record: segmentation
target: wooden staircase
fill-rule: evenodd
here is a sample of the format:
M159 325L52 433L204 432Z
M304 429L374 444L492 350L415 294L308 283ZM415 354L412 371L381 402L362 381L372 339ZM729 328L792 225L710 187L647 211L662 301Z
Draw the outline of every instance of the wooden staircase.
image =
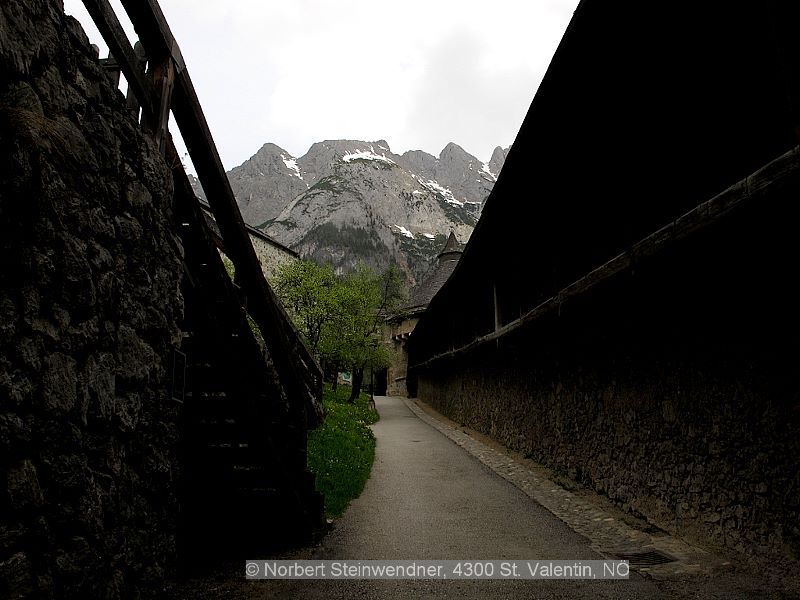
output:
M180 530L183 557L194 563L195 557L265 552L291 543L306 542L324 528L323 497L314 489L314 477L306 468L307 419L305 403L293 401L275 369L271 351L255 332L244 307L245 298L224 267L188 180L183 172L175 174L176 210L185 254L183 292L185 300L184 336L180 351L186 358L183 422L182 516Z
M180 512L178 534L181 557L188 562L200 555L253 556L288 543L307 541L325 526L322 496L314 490L314 477L306 469L307 431L322 422L322 373L264 277L179 48L156 0L121 0L141 40L134 49L108 0L83 0L113 55L104 65L124 74L129 86L128 106L154 141L172 168L175 186L175 225L185 255L182 291L185 303L184 341L176 351L176 377L182 384L174 387L173 397L183 404L181 430L182 460L178 472ZM223 238L225 252L235 266L236 283L229 277L166 126L171 112L181 132Z

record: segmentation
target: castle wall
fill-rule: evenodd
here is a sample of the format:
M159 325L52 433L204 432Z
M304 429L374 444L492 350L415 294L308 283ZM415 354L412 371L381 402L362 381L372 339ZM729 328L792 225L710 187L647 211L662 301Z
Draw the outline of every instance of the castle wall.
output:
M387 395L407 397L408 393L406 382L408 367L408 355L405 348L405 340L398 337L412 333L418 321L418 317L413 317L394 322L386 323L383 337L390 346L392 353L392 362L387 371Z
M278 270L284 265L289 264L298 260L296 256L270 243L255 235L250 234L250 239L257 256L261 264L265 276L270 283L273 283Z
M55 597L114 598L134 593L170 572L175 559L176 487L177 403L170 399L171 351L179 342L183 305L179 289L182 248L172 232L172 178L162 158L125 109L124 97L107 81L78 22L63 14L62 2L7 0L0 7L0 200L0 488L0 597Z
M552 311L498 339L418 369L419 397L453 420L493 437L497 441L595 490L667 531L745 555L797 560L800 555L800 434L800 380L796 366L800 357L800 300L792 274L797 257L796 235L798 179L796 150L792 177L780 186L757 194L748 205L681 241L658 238L659 251L560 305Z

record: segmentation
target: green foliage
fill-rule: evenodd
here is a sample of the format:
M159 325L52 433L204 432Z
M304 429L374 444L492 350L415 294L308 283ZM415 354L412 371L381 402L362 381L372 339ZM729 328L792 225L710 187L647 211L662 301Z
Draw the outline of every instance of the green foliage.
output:
M343 513L350 501L360 495L369 476L374 458L375 441L372 432L368 426L378 420L377 412L369 408L369 397L362 393L353 405L346 402L350 390L341 385L335 394L330 386L326 386L323 400L327 417L322 425L310 434L308 444L308 467L316 476L317 489L325 495L326 514L330 517L338 517Z
M330 265L321 266L309 261L294 261L281 266L276 274L275 290L293 321L306 340L312 352L318 353L323 336L329 333L327 325L338 309L335 303L338 281L335 273Z
M348 192L353 194L358 195L358 190L351 185L346 178L337 177L336 175L330 175L322 178L313 185L304 193L304 197L309 197L329 191L333 195L343 194Z
M475 226L477 223L477 217L473 214L463 207L456 206L450 203L440 194L436 194L439 204L445 214L450 221L464 223L471 226Z
M276 274L275 288L284 305L314 353L329 364L353 371L356 375L355 394L360 390L361 375L365 368L379 369L388 366L391 360L390 350L380 341L379 332L384 319L402 306L406 298L404 276L394 265L379 275L363 264L345 276L337 276L329 265L323 266L307 261L285 265Z
M325 223L311 230L303 239L303 244L329 248L334 247L347 248L348 252L357 256L371 257L379 250L380 240L375 231L346 225L339 227L331 223Z
M383 161L366 158L354 158L350 160L350 164L357 164L365 166L376 169L390 170L396 167L396 164Z
M366 368L378 369L388 366L391 357L386 346L381 343L379 332L383 319L400 307L405 299L404 279L399 269L393 265L379 275L363 264L357 266L355 270L340 279L337 301L339 309L335 321L336 336L330 339L331 346L328 350L329 354L337 357L340 364L351 366L354 371Z
M337 192L342 191L341 185L341 181L334 177L328 176L322 178L313 185L306 191L306 196L314 191L328 191Z

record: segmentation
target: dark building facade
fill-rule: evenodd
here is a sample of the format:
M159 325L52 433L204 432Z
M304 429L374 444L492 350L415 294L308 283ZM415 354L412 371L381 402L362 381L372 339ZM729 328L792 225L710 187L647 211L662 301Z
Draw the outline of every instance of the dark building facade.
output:
M800 476L798 469L800 406L798 296L792 274L798 257L796 232L800 170L797 147L799 82L797 40L788 24L797 21L796 9L779 2L680 2L668 4L585 0L579 6L545 76L460 264L429 306L409 340L410 378L417 382L419 397L449 416L607 495L621 506L670 531L749 555L796 557L800 554Z

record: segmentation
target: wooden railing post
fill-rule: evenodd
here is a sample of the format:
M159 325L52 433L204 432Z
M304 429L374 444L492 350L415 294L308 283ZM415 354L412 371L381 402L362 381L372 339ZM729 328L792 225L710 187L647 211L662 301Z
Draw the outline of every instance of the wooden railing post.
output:
M141 106L143 118L155 114L156 110L151 102L154 94L150 81L145 77L143 69L138 68L139 58L130 43L124 30L108 0L83 0L85 6L112 53L116 56L120 67L128 82L129 90L132 90Z
M151 58L149 62L149 68L147 74L152 83L152 87L155 93L154 105L155 113L152 120L143 118L143 127L152 134L162 156L165 152L172 95L175 82L175 73L174 64L171 56L167 56L155 61Z
M129 83L126 99L126 105L128 109L137 121L139 120L139 112L141 107L138 98L131 85ZM136 63L133 67L141 73L144 74L147 60L144 47L140 41L137 41L134 46L134 50L136 57Z

